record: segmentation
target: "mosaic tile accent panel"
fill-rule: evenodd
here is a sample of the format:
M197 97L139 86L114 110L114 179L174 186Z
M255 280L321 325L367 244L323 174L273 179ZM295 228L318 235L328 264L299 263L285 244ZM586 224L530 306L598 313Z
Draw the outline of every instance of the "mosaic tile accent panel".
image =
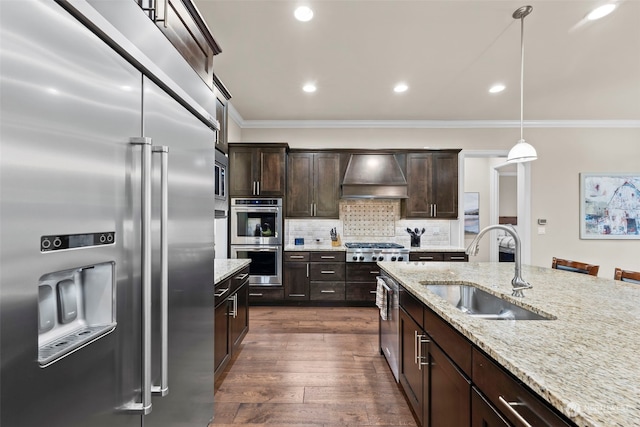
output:
M395 236L395 222L399 215L399 202L394 201L374 200L346 200L340 203L340 217L343 222L343 230L344 236Z

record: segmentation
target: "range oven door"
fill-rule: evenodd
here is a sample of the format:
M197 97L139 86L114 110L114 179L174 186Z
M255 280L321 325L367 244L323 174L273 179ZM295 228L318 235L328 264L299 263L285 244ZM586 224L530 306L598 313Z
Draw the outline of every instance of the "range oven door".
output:
M281 199L273 199L274 205L240 205L236 204L238 199L232 199L230 214L231 245L281 245L283 233L282 208ZM264 199L259 202L268 202Z
M231 258L242 259L252 259L249 268L249 281L250 285L265 286L282 286L282 273L281 269L282 263L282 246L258 245L248 246L250 245L231 245Z

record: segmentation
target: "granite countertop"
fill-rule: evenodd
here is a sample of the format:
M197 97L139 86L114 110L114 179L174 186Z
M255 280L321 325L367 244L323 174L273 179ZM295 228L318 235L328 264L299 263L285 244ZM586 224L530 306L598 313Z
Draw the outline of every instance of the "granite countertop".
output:
M215 285L230 277L242 269L246 266L250 264L251 260L249 259L214 259L214 277Z
M634 284L554 269L522 265L522 277L533 285L533 289L524 290L525 298L511 298L511 280L514 275L513 263L455 263L441 262L405 263L379 262L378 264L409 291L553 406L580 426L640 426L640 369L637 362L640 352L640 286ZM425 288L424 282L438 284L460 283L475 284L480 288L536 312L553 316L555 320L488 320L469 317Z
M422 246L420 247L409 247L410 252L465 252L465 248L460 247L448 246Z

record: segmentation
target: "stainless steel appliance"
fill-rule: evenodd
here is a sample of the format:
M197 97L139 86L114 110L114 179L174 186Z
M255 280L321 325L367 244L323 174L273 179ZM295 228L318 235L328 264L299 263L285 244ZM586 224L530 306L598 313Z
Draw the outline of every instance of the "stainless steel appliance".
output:
M2 77L0 184L1 271L0 302L0 420L1 426L98 427L206 426L213 415L213 341L214 151L215 123L207 118L207 113L91 7L81 1L61 2L3 2L0 16ZM161 51L163 36L134 2L110 2L109 8L128 7L142 18L135 28L141 39L160 40Z
M227 179L228 157L222 152L216 149L215 152L214 178L215 182L214 192L215 196L215 218L223 218L227 217L228 207L228 184Z
M346 262L366 262L389 261L409 261L409 249L404 248L402 245L394 243L358 243L349 242L345 243L346 251Z
M282 244L283 228L282 199L232 198L230 212L230 254L231 258L247 258L252 260L250 267L250 284L265 286L282 286Z
M386 320L379 316L380 351L385 357L397 382L399 381L399 372L400 354L399 350L400 346L399 329L399 286L397 282L390 277L383 274L377 278L386 295Z
M239 198L232 198L230 211L231 233L231 245L282 245L283 227L282 198L271 199Z

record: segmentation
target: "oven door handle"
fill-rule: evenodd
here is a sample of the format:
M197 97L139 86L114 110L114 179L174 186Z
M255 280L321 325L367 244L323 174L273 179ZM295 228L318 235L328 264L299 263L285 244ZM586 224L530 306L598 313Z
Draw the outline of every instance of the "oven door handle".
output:
M232 245L231 247L237 251L260 252L277 252L280 248L280 246L266 246L262 245L248 246L244 246Z

